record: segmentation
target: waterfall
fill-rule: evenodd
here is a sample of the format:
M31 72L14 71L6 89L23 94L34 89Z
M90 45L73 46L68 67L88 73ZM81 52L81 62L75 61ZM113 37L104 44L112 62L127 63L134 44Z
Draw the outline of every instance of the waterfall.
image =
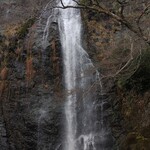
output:
M54 10L53 13L49 13L45 27L43 31L43 35L42 39L43 47L47 46L47 42L49 41L49 26L51 25L50 21L55 20L57 12L59 12L57 17L62 50L63 58L63 71L65 91L65 102L64 113L65 119L64 123L65 131L65 137L61 143L54 149L58 149L63 146L63 150L112 150L112 140L110 134L110 129L107 122L105 118L106 114L104 109L104 105L107 104L104 93L103 93L98 71L97 71L89 57L86 51L82 48L81 32L82 28L81 23L81 19L80 10L72 8L64 9L59 8ZM68 5L75 6L78 4L72 0L63 0L63 4L66 6ZM47 9L45 9L43 14L47 14ZM57 6L63 6L60 2ZM48 5L45 7L48 8Z
M80 45L80 32L81 28L80 23L80 17L79 12L78 12L73 9L69 10L71 9L65 10L66 11L60 9L59 27L63 52L64 73L65 82L66 94L66 102L65 106L66 124L66 131L67 135L65 147L66 150L74 150L78 149L76 147L75 137L76 133L76 102L77 98L76 91L76 81L77 75L76 71L77 65L77 50ZM64 5L73 4L73 2L69 0L65 0L67 1L64 1Z
M103 116L101 118L99 123L96 110L96 98L98 86L100 86L99 75L92 63L86 51L82 48L81 39L81 21L80 10L71 8L69 9L59 9L60 15L58 21L62 47L63 54L64 72L66 95L65 113L66 119L66 138L65 143L64 150L99 150L104 148L98 146L98 142L99 138L104 139L104 134L102 134ZM64 0L63 3L65 5L71 5L75 6L77 4L71 0ZM98 127L101 126L101 129ZM102 108L101 106L101 110L103 110Z

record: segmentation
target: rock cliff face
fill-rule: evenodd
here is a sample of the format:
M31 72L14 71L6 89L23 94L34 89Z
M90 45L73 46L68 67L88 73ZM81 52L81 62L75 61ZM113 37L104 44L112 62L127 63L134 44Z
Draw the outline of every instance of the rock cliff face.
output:
M4 20L0 24L0 59L1 63L0 70L1 77L0 84L0 146L1 150L60 150L63 148L61 142L64 137L63 126L64 114L62 113L64 108L62 66L62 58L57 24L54 20L49 29L50 35L48 43L50 43L45 51L43 52L40 44L43 30L43 25L39 26L37 19L40 15L41 11L40 9L46 5L47 1L42 2L42 5L37 4L37 9L32 10L32 5L34 1L27 1L4 1L0 2L0 20ZM148 64L150 54L142 55L143 62L137 70L133 72L136 67L133 62L130 68L122 73L118 76L113 76L118 70L128 59L128 55L133 42L135 51L134 56L140 51L141 46L143 50L147 48L142 41L131 41L138 37L107 16L98 14L89 11L82 12L83 24L83 39L85 48L101 74L101 78L106 94L102 97L109 102L105 107L110 125L114 138L115 144L113 149L149 150L150 137L150 103L149 84L150 68ZM50 1L53 7L55 1ZM42 22L46 21L44 17ZM22 5L23 2L27 5ZM148 75L142 74L144 72Z
M98 69L101 74L101 79L107 96L106 98L110 105L106 111L111 111L110 116L108 116L113 135L116 143L114 149L129 149L136 150L140 149L144 149L148 150L150 147L149 143L150 141L149 132L150 128L149 119L149 111L150 87L148 83L150 80L149 76L150 74L150 70L148 60L150 56L147 51L148 47L141 41L135 42L134 39L137 39L137 36L135 35L126 28L108 16L87 10L88 11L82 11L83 25L83 35L86 35L82 38L86 39L87 43L85 46L95 65ZM130 52L133 44L133 55L136 59L130 63L129 67L125 67L122 71L120 71L122 66L129 60ZM140 59L138 54L142 50L140 57ZM146 28L146 24L142 26Z
M1 37L1 58L0 56L1 64L1 90L0 88L1 96L0 131L0 146L2 150L8 150L6 149L17 150L32 150L36 149L41 150L45 150L49 149L53 150L61 146L61 138L63 138L62 128L63 116L62 112L63 106L62 81L62 69L60 45L59 41L58 34L57 24L53 23L49 30L51 34L49 40L50 44L44 52L41 48L37 43L41 40L41 31L36 32L36 28L40 28L37 20L31 17L28 20L28 18L31 13L30 10L27 14L23 15L24 19L20 18L20 20L16 19L17 21L13 20L13 26L11 20L7 20L4 25L5 29ZM21 9L21 7L25 8L25 6L21 6L16 2L14 4L18 6L17 8ZM13 11L15 15L19 13L17 9ZM6 25L11 25L12 26L7 28ZM23 21L23 23L18 23L18 21ZM54 1L50 4L53 5ZM11 17L11 11L9 17Z

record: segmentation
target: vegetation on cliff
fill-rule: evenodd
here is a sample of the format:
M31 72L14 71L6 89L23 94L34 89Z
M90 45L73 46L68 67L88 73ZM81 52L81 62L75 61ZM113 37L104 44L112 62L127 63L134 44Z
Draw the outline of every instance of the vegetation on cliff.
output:
M121 150L125 150L129 149L134 150L149 150L150 148L150 103L150 59L149 34L150 36L149 27L149 11L150 6L148 0L141 1L132 0L134 1L119 0L108 2L105 0L100 1L82 0L81 3L75 2L78 4L77 8L83 9L82 14L84 26L84 31L87 43L87 50L95 65L101 73L101 79L109 93L113 88L113 93L116 97L111 101L119 104L119 111L114 109L114 114L121 115L121 119L118 121L124 133L118 136L117 142ZM22 81L26 80L33 86L29 87L34 90L35 83L38 89L37 96L43 90L47 95L47 89L52 88L50 83L55 84L54 89L60 93L61 79L61 73L60 52L58 52L59 48L57 39L53 39L51 44L48 48L45 63L46 63L44 73L39 68L41 67L38 62L41 58L41 52L32 54L32 43L30 44L32 37L25 43L29 30L35 22L37 18L34 17L26 19L22 24L18 23L6 27L4 35L0 36L0 59L1 63L0 68L0 75L1 79L0 84L0 98L3 93L9 92L8 98L19 97L19 92L26 91L26 84ZM16 108L22 108L21 104L28 107L28 101L24 104L18 100L13 104L16 112L17 112ZM21 72L15 65L18 64L23 67ZM9 105L13 102L7 101L5 105L5 110ZM15 133L10 132L10 137L14 137ZM41 91L39 83L44 87ZM21 133L17 133L19 137L23 137ZM53 81L48 82L50 77ZM14 95L10 93L14 90ZM10 125L9 119L6 119ZM9 117L13 114L9 115L5 115ZM30 126L29 121L27 126ZM12 86L9 84L13 83Z

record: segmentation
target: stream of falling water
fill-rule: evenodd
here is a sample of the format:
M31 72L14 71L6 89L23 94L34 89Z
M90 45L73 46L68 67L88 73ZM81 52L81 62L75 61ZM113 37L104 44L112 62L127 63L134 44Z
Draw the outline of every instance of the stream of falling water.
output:
M82 48L81 31L81 19L80 10L72 8L64 9L56 9L56 14L59 10L59 14L56 18L55 9L51 12L47 11L49 3L48 3L44 10L44 15L40 17L48 18L44 27L42 41L44 49L47 45L49 34L49 27L52 21L58 19L58 23L61 42L63 57L63 65L64 83L66 91L66 99L64 111L65 111L65 119L64 123L65 129L65 137L61 144L63 145L63 150L112 150L111 143L112 143L110 134L110 130L107 123L105 119L106 114L104 110L104 106L107 102L106 99L104 100L102 88L99 77L99 73L93 65L86 51ZM69 5L74 6L77 4L72 0L62 0L65 6ZM59 145L55 150L61 149ZM60 2L57 6L63 6Z
M102 133L104 131L97 130L97 126L98 122L95 107L96 94L98 84L100 87L99 75L88 56L88 55L82 47L81 40L81 23L80 10L69 8L71 9L59 9L60 14L58 21L60 34L63 53L64 73L66 93L65 115L66 117L66 138L65 143L64 150L102 150L102 142L101 147L97 145L101 145L97 142L101 136L101 140L104 138ZM71 0L64 0L63 2L64 6L71 5L75 6L77 4ZM99 124L101 127L103 124L103 117L102 115ZM100 110L103 110L102 106Z
M66 125L66 138L65 149L68 150L77 150L75 138L77 126L76 117L76 102L77 98L76 91L76 77L77 59L77 48L79 44L80 46L80 32L81 28L79 23L80 21L79 13L75 11L72 9L65 10L65 11L60 9L59 27L61 38L61 42L63 51L64 69L65 86L66 90L66 97L67 101L65 105ZM64 5L73 4L72 1L68 0L63 1Z

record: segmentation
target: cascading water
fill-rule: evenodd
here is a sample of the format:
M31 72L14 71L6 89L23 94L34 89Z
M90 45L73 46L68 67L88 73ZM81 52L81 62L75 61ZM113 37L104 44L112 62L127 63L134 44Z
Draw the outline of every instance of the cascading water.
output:
M80 24L77 22L80 22L80 18L78 12L77 12L73 10L64 10L66 11L60 10L59 26L61 38L61 42L63 51L64 69L65 87L67 92L67 96L66 94L67 101L65 105L66 125L66 132L67 136L65 145L65 149L68 150L75 150L76 148L76 143L75 138L77 125L76 122L76 102L77 98L76 91L76 81L77 73L76 75L77 61L77 46L80 45ZM69 0L65 0L64 5L72 4L73 3Z
M100 111L101 115L98 120L97 111L97 94L98 86L100 87L99 75L88 56L88 55L82 47L81 40L81 23L80 10L69 8L67 9L59 9L60 15L58 21L62 47L63 55L64 71L65 87L67 92L66 97L65 111L66 121L66 138L64 146L64 150L103 150L106 144L102 144L106 141L106 136L107 134L104 128L103 113L103 103L101 100ZM72 0L64 0L63 3L65 6L70 5L75 6L77 3ZM58 5L62 7L61 3Z

